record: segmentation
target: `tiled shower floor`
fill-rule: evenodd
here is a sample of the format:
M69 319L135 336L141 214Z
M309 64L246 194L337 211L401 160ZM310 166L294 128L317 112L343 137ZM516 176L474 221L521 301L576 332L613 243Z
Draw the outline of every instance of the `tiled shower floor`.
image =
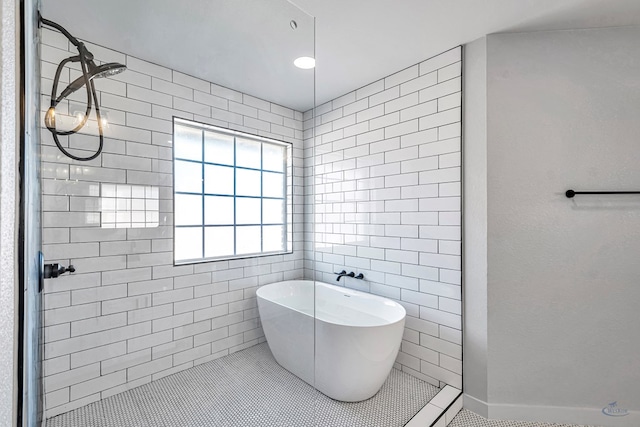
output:
M430 400L436 395L439 389L412 376L394 369L378 394L369 400L353 403L335 401L323 395L278 365L267 345L264 343L170 376L47 420L46 427L157 427L161 426L172 427L299 427L312 426L335 427L401 427Z

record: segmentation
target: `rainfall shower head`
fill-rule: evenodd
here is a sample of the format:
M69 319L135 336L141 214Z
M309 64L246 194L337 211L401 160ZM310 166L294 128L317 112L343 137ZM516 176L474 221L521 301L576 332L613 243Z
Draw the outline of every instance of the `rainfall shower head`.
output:
M123 72L126 70L126 66L122 64L116 63L108 63L97 66L91 60L89 63L89 78L105 78L114 76Z
M127 70L125 65L113 62L100 65L95 64L94 57L84 44L71 35L68 31L58 24L40 17L40 23L54 28L61 32L78 50L78 54L62 60L57 68L53 83L51 98L51 105L45 116L45 125L52 134L55 142L59 149L67 156L75 160L86 161L96 158L102 151L104 139L103 134L103 126L96 92L93 79L113 76ZM92 101L95 105L96 118L99 134L99 148L94 154L88 157L78 157L68 152L60 143L58 137L60 135L70 135L78 132L86 123L92 108ZM87 108L82 120L74 129L67 131L57 131L55 108L61 101L82 87L86 87L87 97ZM82 70L82 75L71 83L57 96L57 90L62 70L68 62L79 62Z
M108 63L97 66L92 59L87 62L87 73L79 77L67 86L56 99L57 104L58 103L69 96L72 93L83 87L87 82L88 79L90 81L96 78L107 78L121 73L126 70L126 66L118 63ZM94 57L91 53L87 51L88 57Z

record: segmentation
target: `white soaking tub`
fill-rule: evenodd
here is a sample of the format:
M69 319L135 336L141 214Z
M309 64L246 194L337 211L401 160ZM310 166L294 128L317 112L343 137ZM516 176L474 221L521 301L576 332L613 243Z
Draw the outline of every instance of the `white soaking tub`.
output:
M267 342L277 362L286 369L331 398L342 401L355 402L370 398L378 392L391 370L399 350L403 333L406 311L401 305L385 298L325 283L315 282L307 280L294 280L270 284L257 289L257 300L261 320ZM315 367L314 362L314 331L315 335Z

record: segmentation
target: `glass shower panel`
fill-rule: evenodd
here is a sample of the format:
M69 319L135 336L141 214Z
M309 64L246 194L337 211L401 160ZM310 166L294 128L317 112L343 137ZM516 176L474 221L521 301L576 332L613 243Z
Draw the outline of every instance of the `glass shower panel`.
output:
M76 0L60 0L43 4L41 16L59 24L85 44L98 67L111 62L126 64L127 71L94 81L103 121L97 122L94 110L87 118L83 116L86 94L84 85L57 104L54 117L59 130L71 130L86 120L86 126L72 136L60 135L61 146L84 158L95 147L100 124L104 125L104 149L97 158L84 162L65 157L50 138L45 123L54 79L59 62L79 52L66 36L50 28L42 29L42 111L38 123L45 131L42 163L51 172L42 177L45 202L43 232L44 246L77 269L45 284L45 414L48 426L124 425L207 426L218 427L317 426L314 369L314 293L310 267L305 263L305 122L315 103L315 72L294 67L295 58L314 55L315 19L287 0L160 2L150 0L91 2L91 8L79 7ZM64 66L58 77L60 93L83 74L77 61Z
M446 154L460 159L461 48L457 48L403 70L342 94L332 100L323 99L318 108L306 115L305 144L309 160L305 165L305 228L309 274L315 281L315 386L318 391L316 420L319 425L332 425L400 427L404 425L439 393L438 405L453 412L458 408L453 402L461 393L462 371L460 224L460 163L448 170L447 183L439 186L454 189L454 193L438 192L438 185L421 185L423 176L445 171L441 162L439 172L417 155L435 146L430 142L444 139L434 126L421 126L435 111L423 107L439 103L448 95L455 103L448 126L455 144ZM417 75L426 65L433 66L433 77L446 67L454 71L447 80L427 81ZM425 413L411 424L444 425L444 415L437 411L432 419ZM426 91L433 91L433 100L417 106L399 104ZM376 111L394 120L385 124L362 111ZM335 411L336 400L349 409L348 413ZM410 126L419 117L421 133ZM413 70L416 78L406 75L407 70ZM437 92L449 84L446 94ZM423 138L429 133L434 135L433 140Z

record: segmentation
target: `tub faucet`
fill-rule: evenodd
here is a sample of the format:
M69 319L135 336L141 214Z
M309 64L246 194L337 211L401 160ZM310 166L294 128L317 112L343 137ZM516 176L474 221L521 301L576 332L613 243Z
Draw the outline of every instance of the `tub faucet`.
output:
M351 277L355 277L355 273L353 272L347 273L345 272L347 271L343 270L339 273L333 273L335 274L339 275L338 276L336 280L339 281L340 281L340 278L344 276Z

